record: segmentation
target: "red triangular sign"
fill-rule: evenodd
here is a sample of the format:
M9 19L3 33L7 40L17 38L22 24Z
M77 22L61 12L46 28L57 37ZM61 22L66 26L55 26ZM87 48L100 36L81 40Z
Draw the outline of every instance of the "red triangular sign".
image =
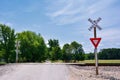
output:
M91 41L95 48L97 48L97 47L101 40L101 38L90 38Z

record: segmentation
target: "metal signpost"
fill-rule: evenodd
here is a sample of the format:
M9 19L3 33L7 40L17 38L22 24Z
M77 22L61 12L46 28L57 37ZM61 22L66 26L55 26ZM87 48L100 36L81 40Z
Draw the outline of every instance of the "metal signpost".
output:
M17 44L15 44L16 50L15 49L16 53L16 64L18 61L18 53L20 52L19 49L20 45L20 41L17 40L15 43Z
M92 22L92 26L87 30L92 31L90 30L94 28L94 38L90 38L91 41L95 48L94 50L95 56L95 61L96 71L96 75L98 75L98 60L97 51L97 47L100 42L101 38L97 38L96 28L100 29L98 30L102 30L102 29L98 24L98 22L102 19L100 18L96 19L98 20L92 20L89 18L88 20L91 24Z

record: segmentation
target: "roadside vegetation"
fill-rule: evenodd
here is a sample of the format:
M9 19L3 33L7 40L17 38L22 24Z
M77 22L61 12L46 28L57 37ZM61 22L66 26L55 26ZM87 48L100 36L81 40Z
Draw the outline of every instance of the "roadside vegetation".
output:
M42 62L46 61L57 62L62 62L60 63L67 62L73 62L71 63L80 62L84 62L88 61L89 62L93 62L94 60L94 53L87 53L87 55L84 51L82 44L79 43L75 41L72 41L72 42L68 44L69 43L64 44L62 48L60 47L59 40L55 39L49 39L47 43L45 43L45 41L41 34L39 32L38 34L34 32L30 31L25 31L17 33L16 34L15 30L8 26L3 24L0 24L0 64L7 63L15 63L16 61L16 48L15 44L16 41L20 41L20 47L18 48L19 50L18 58L18 62ZM116 59L116 62L120 60L120 49L118 48L112 48L110 49L102 49L98 54L99 59L107 60L111 60L110 62L114 61L111 59ZM105 62L104 60L103 62Z

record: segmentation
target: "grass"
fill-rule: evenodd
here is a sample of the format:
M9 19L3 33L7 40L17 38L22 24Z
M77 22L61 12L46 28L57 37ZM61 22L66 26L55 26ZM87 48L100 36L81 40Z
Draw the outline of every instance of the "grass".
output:
M119 63L120 65L120 60L98 60L99 63ZM85 60L83 61L79 61L79 63L95 63L95 60Z
M1 65L7 64L4 62L0 62L0 66Z
M100 64L105 65L120 65L120 60L98 60L99 66ZM76 63L81 64L95 64L95 60L86 60L82 61L76 61L75 64L78 64ZM65 63L64 61L60 60L55 60L57 61L50 61L53 63ZM69 61L71 62L66 62L67 63L73 63L74 65L74 61Z
M55 61L50 61L53 63L65 63L61 60L57 60Z
M112 63L110 64L115 63L120 64L120 60L98 60L98 63L109 63L107 64ZM95 60L85 60L83 61L76 61L76 63L95 63ZM53 63L65 63L61 60L57 60L55 61L50 61ZM75 63L73 61L69 61L71 62L67 62L70 63Z

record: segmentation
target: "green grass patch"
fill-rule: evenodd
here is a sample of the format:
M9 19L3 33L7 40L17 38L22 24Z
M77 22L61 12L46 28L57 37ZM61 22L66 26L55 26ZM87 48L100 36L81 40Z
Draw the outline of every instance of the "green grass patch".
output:
M68 62L65 62L61 60L57 60L55 61L50 61L53 63L78 63L83 64L87 63L90 64L94 64L95 62L95 60L90 60L78 61L75 62L72 60ZM108 64L120 64L120 60L98 60L98 63L102 63L105 64L103 63Z
M120 60L98 60L98 63L119 63L120 65ZM79 61L79 63L95 63L95 60L85 60L83 61Z
M7 63L5 62L0 62L0 65L5 65Z
M99 60L99 63L120 63L120 60Z
M53 63L65 63L61 60L56 60L54 61L50 61Z

